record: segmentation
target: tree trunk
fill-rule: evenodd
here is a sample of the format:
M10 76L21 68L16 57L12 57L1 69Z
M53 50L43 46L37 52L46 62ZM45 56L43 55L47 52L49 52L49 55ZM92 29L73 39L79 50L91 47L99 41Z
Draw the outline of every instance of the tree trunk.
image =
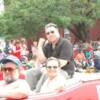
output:
M86 23L77 23L79 24L74 24L70 27L69 28L69 29L78 39L82 41L86 41L86 40L90 39L90 37L87 29L88 29L86 25L84 24Z

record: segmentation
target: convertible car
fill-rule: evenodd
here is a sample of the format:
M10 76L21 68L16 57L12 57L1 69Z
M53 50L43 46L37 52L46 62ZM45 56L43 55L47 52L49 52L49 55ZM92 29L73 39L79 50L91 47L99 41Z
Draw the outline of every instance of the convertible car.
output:
M44 94L30 95L27 100L100 100L100 73L90 73L92 74L88 73L90 74L83 73L79 74L81 73L77 73L74 77L74 78L68 80L67 86L65 90L57 93L50 93Z
M67 83L66 83L67 85L65 90L59 92L49 93L44 93L30 94L27 99L21 99L24 100L100 100L100 73L88 73L90 74L82 73L76 73L72 79L68 79ZM2 98L2 99L0 97L0 100L7 100L9 99L6 99Z

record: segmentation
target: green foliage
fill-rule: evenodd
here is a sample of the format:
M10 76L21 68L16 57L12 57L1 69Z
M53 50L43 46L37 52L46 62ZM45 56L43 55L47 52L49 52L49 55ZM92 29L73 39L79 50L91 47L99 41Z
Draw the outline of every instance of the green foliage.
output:
M100 20L100 0L97 0L96 10L96 14L97 18L99 18Z
M100 3L89 2L92 0L4 0L5 2L5 7L6 9L4 14L0 18L0 33L2 33L5 35L10 34L10 36L12 36L16 37L16 35L24 36L28 38L36 36L37 33L42 29L43 29L44 25L48 23L49 22L53 22L57 24L61 27L65 27L66 28L68 26L74 25L74 27L78 28L80 27L75 27L78 26L83 23L85 28L93 24L97 18L100 18L100 10L99 12L100 7ZM79 33L81 32L76 32ZM84 29L83 27L82 29Z
M5 31L0 29L1 33L10 34L14 36L15 33L15 35L19 35L21 34L22 36L31 37L30 34L31 33L34 37L42 28L43 30L44 25L49 22L54 22L61 26L65 26L68 25L68 22L70 23L70 18L65 16L69 15L68 14L64 12L68 10L67 9L68 5L66 5L66 0L59 1L57 0L28 0L22 1L24 0L11 0L11 2L6 0L5 1L6 3L5 4L7 8L3 19L7 22L4 24L6 28L5 27ZM67 20L68 18L68 21Z
M100 16L97 17L98 11L99 9L98 8L100 5L100 4L96 3L98 2L94 2L91 0L69 0L71 1L70 4L70 11L71 23L74 28L76 29L74 31L71 27L69 28L80 40L85 41L86 38L90 38L89 37L88 31L89 27L93 26L98 18L100 18ZM96 6L99 5L98 7Z
M71 8L70 7L71 15L70 13L73 22L77 23L80 22L85 22L85 23L90 25L90 24L94 22L96 18L96 8L95 10L96 6L96 3L91 2L88 0L70 0L74 2L70 2Z

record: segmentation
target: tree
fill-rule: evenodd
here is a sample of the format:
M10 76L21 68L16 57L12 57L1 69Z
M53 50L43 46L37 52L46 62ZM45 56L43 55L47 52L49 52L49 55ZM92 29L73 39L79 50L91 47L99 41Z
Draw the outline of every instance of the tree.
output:
M4 17L0 17L0 33L6 34L10 34L11 36L18 35L29 37L36 36L39 31L43 29L44 25L49 22L53 22L57 24L60 27L66 28L67 27L78 37L82 40L84 40L85 37L87 37L88 29L88 27L94 23L97 17L100 18L99 5L97 2L90 2L90 0L5 0L5 5L7 9L6 10L3 16Z
M62 2L57 0L51 0L53 1L49 0L45 1L46 0L25 0L27 1L19 0L12 0L8 2L8 0L5 0L5 4L7 9L6 8L6 13L5 11L3 18L2 16L1 21L4 20L5 20L5 23L4 24L6 28L6 30L5 32L3 28L0 29L1 33L6 34L11 34L13 36L20 35L20 34L27 37L29 36L30 38L32 34L33 35L37 35L35 34L37 33L43 28L45 24L52 21L60 25L64 25L68 24L69 17L66 17L67 15L68 14L64 12L68 10L67 9L68 5L66 5L66 0L62 0ZM1 24L2 25L3 21ZM31 35L29 35L30 33Z
M96 22L97 18L100 18L100 16L97 17L97 12L98 14L96 7L98 8L97 5L98 4L96 0L95 1L94 3L92 0L71 0L74 1L70 3L71 7L70 12L71 10L71 22L72 20L71 24L73 24L69 26L69 28L80 40L85 41L86 39L90 39L88 32L90 27Z

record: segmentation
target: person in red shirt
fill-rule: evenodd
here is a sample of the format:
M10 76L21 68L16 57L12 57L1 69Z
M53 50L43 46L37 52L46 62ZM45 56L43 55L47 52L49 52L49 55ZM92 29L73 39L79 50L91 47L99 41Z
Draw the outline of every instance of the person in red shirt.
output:
M21 48L19 40L18 42L17 40L14 47L13 45L12 54L13 55L19 58L20 60L21 58Z
M0 71L0 81L3 80L3 74L1 70Z

